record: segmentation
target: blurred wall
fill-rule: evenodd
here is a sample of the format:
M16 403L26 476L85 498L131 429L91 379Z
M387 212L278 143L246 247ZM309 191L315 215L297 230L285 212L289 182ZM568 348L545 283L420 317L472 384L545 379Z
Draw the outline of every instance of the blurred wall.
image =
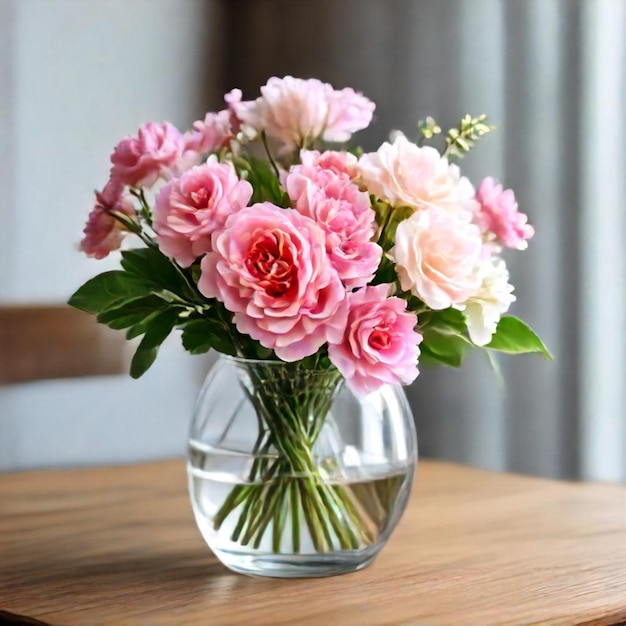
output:
M116 265L116 258L98 262L87 259L76 250L84 223L93 203L93 188L103 186L108 176L109 156L116 141L150 119L169 120L183 128L204 114L212 97L211 76L206 67L210 44L211 4L200 0L0 0L0 290L0 302L63 302L87 277ZM40 383L0 388L0 469L59 464L118 462L183 453L193 400L207 363L184 353L176 336L164 346L161 358L143 379L133 382L128 376Z

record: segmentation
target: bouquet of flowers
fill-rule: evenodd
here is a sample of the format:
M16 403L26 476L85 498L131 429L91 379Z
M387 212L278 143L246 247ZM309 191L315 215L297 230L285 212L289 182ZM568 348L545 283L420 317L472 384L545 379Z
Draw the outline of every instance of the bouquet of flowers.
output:
M181 329L183 346L193 354L214 350L250 360L254 384L252 394L268 428L259 448L282 450L291 468L313 473L310 451L320 430L325 404L341 378L358 394L365 395L388 383L410 384L418 375L418 361L459 366L469 349L550 355L537 335L518 318L505 314L515 299L502 249L524 250L534 232L511 192L489 177L475 189L454 162L468 152L476 140L492 129L484 116L464 118L445 134L431 117L419 124L415 142L399 132L372 153L347 145L353 134L371 124L375 103L350 88L338 90L316 79L270 78L256 100L244 101L238 89L226 94L224 110L208 114L184 134L168 123L146 123L135 136L123 138L112 152L110 180L97 192L80 247L84 253L99 260L123 245L120 269L104 272L84 284L69 300L72 306L96 314L99 321L140 340L131 364L131 375L139 378L151 365L161 344L174 329ZM312 484L300 495L310 528L321 547L325 539L319 524L334 525L327 511L342 504L342 491L320 492ZM291 379L268 380L258 363L282 361L301 371L326 374L326 383L304 395L290 388ZM251 487L235 488L214 521L217 527L232 509L246 502L249 512L262 495ZM251 541L258 530L251 519L243 519L238 539ZM365 538L335 527L340 542L356 546ZM281 504L282 495L266 502L271 511ZM308 419L314 407L317 421Z

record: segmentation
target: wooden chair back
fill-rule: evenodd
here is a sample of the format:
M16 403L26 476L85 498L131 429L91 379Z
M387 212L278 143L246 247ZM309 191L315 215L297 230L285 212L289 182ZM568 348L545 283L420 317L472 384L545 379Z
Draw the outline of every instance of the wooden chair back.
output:
M127 372L129 360L129 347L122 332L112 330L96 322L95 317L65 305L0 305L0 385L50 379L119 374Z

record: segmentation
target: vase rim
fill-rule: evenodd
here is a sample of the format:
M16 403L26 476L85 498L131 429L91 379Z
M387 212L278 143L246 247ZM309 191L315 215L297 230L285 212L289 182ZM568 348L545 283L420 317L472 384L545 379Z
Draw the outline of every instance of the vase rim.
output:
M259 359L240 356L234 356L222 353L219 353L219 358L238 365L253 364L267 366L295 366L303 360L292 361L288 361L269 359ZM322 373L322 370L310 370L312 371ZM336 369L336 367L332 364L330 369Z
M219 353L219 358L239 364L248 363L268 365L283 365L288 363L282 360L266 359L261 359L251 358L240 356L235 356L222 353Z

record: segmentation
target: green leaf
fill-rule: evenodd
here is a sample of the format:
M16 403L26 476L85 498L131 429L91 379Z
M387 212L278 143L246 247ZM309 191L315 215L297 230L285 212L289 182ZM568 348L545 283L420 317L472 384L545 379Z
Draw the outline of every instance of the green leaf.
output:
M419 313L418 318L419 325L422 330L428 327L432 329L437 329L443 332L451 332L464 337L469 344L470 342L467 332L467 327L465 319L461 311L452 308L441 310L430 310Z
M184 327L182 334L182 341L184 348L192 354L201 354L210 350L212 346L211 338L214 331L214 324L207 320L199 319L188 322Z
M76 308L91 313L99 313L118 306L129 300L138 298L150 294L153 286L147 281L120 270L114 270L99 274L82 285L69 299L67 303Z
M132 378L137 379L141 377L151 366L154 362L158 353L158 348L146 349L142 349L140 346L135 353L132 359L130 369L130 374Z
M551 354L543 342L533 330L521 320L513 316L503 316L500 320L491 341L486 348L510 354L539 353L549 360L553 359Z
M442 310L429 310L418 313L418 328L422 334L424 340L420 346L421 354L420 361L426 363L434 363L447 365L453 367L460 367L466 354L473 346L468 336L466 323L462 313L454 308L450 308ZM416 301L416 305L419 305L420 301Z
M458 128L452 128L448 131L446 139L446 148L444 152L444 156L450 158L461 158L470 151L475 144L477 140L492 131L495 128L487 122L487 116L484 114L474 117L468 114L463 117Z
M349 147L345 150L349 153L352 154L358 158L360 158L364 153L364 149L360 146L351 146L353 147Z
M167 290L184 297L195 294L190 294L189 286L181 269L177 268L173 261L164 255L156 248L148 247L138 249L126 250L122 252L121 266L131 275L153 283L155 288Z
M271 359L274 354L273 350L265 347L260 344L256 345L256 358L262 360L267 360Z
M130 340L144 334L147 331L148 327L157 315L158 316L161 311L156 309L155 311L141 320L135 324L129 327L126 333L126 339Z
M159 313L149 324L141 344L145 348L154 348L160 346L168 336L176 325L178 321L178 313L174 310L169 309Z
M423 337L423 341L420 345L420 350L427 360L430 360L453 367L460 367L465 356L471 346L464 337L451 333L443 332L431 327L428 327L422 331Z
M397 276L394 263L385 256L383 256L377 270L374 278L371 282L372 285L377 285L385 283L392 283L397 280Z
M97 315L97 321L105 324L114 329L122 329L137 325L149 317L172 305L154 293L143 297L128 301L118 307L103 312Z
M249 159L250 169L245 171L245 176L253 187L254 191L251 202L254 203L268 201L280 207L286 208L290 206L290 201L285 191L284 191L271 166L268 162L252 157Z
M160 346L171 332L177 323L178 319L178 315L176 311L171 309L163 311L154 317L148 326L145 334L135 353L131 362L130 371L131 376L136 379L143 375L149 368L156 358Z
M420 368L423 366L442 366L440 365L450 366L446 360L443 360L429 350L427 346L421 345L420 347L419 364Z
M424 139L431 139L435 135L440 134L442 131L441 127L439 126L434 118L429 116L424 120L420 120L418 123L418 129Z
M206 319L196 319L185 324L182 336L183 347L192 354L199 354L204 353L212 348L222 353L234 356L236 351L230 338L224 328L218 323L212 320Z

